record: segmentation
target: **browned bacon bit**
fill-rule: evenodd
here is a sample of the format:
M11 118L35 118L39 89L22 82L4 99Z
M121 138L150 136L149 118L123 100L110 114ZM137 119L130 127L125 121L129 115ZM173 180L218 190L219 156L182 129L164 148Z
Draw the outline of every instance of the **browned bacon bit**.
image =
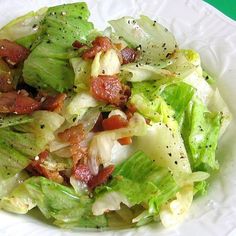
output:
M6 92L13 91L14 89L12 82L12 79L10 75L8 74L0 74L0 92Z
M64 93L59 93L61 94L58 94L54 96L47 96L45 100L42 102L41 109L46 110L52 111L56 111L58 112L62 109L63 103L65 99L68 96Z
M97 53L101 51L105 52L111 48L112 48L112 43L110 39L108 37L98 36L92 43L93 46L84 52L82 57L83 57L84 61L85 60L93 59Z
M130 87L126 85L122 85L122 92L120 94L120 105L119 105L123 110L127 102L129 97L131 96L131 92Z
M29 54L29 50L26 48L14 42L12 42L6 39L2 39L1 41L0 39L0 57L2 58L8 63L12 65L15 65L19 63L24 61L28 56Z
M71 142L69 143L76 141L76 142L78 141L82 141L85 137L85 135L84 131L83 126L82 124L77 124L79 125L73 126L72 127L67 129L62 132L58 133L58 137L62 140L66 142Z
M111 175L114 170L114 165L111 165L106 167L100 171L99 172L96 176L94 176L89 180L88 185L89 189L93 190L96 187L107 182L108 179Z
M82 123L77 125L78 126L73 126L60 133L58 133L58 137L62 140L66 142L69 142L71 146L70 145L70 150L72 155L73 161L73 173L75 170L79 160L80 160L83 158L87 158L87 148L81 146L81 142L85 139L85 134Z
M116 49L121 50L122 48L122 44L120 43L115 43L114 45Z
M149 125L151 121L150 119L146 118L145 117L146 124L148 124Z
M86 45L82 43L77 40L73 42L72 46L79 49L85 46Z
M91 84L90 91L94 98L101 101L111 104L119 106L123 104L127 101L128 97L125 93L124 87L119 80L117 76L100 75L100 76L92 78L91 80Z
M77 165L77 166L74 172L74 174L75 179L76 179L82 182L87 183L88 183L91 178L92 178L92 174L88 166L84 164L81 164Z
M132 138L130 137L126 137L118 139L118 142L122 145L127 145L132 144Z
M11 71L7 64L0 58L0 92L8 92L14 90L14 88L12 83L13 77L12 79Z
M127 107L126 111L125 109L125 114L126 114L128 121L130 119L137 110L138 109L134 106L136 105L130 104L128 104Z
M121 128L129 126L128 125L128 121L121 116L119 115L114 115L108 118L103 120L102 125L105 131L106 130L112 130Z
M42 152L38 155L38 159L37 157L36 159L32 161L31 166L36 167L43 163L47 158L49 154L50 153L46 150Z
M105 119L104 119L102 123L104 130L112 130L121 128L129 126L128 125L128 120L125 119L119 115L114 115L109 118ZM130 137L125 137L117 140L122 145L128 145L132 143L132 138Z
M7 113L24 114L28 114L40 108L40 103L33 99L34 98L29 97L23 93L15 91L11 92L3 93L0 94L0 113Z
M61 184L62 182L63 184L64 180L63 178L58 171L52 171L42 166L40 166L41 170L41 174L47 178Z
M49 179L59 183L63 183L64 179L63 178L58 171L53 171L46 168L42 165L43 163L47 158L49 154L46 150L42 152L38 155L38 158L35 158L35 159L27 168L28 171L32 173L32 174L37 176L40 175L44 176Z
M127 47L123 49L122 48L121 53L123 61L123 63L121 64L126 64L134 62L137 56L137 52L134 49Z

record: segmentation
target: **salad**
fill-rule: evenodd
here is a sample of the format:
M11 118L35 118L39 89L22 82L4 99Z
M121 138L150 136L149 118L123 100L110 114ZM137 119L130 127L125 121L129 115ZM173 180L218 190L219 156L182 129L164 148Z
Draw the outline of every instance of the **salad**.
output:
M84 227L95 228L114 228L139 226L155 221L161 222L165 227L173 226L183 221L188 213L194 198L207 193L211 173L220 169L215 155L218 142L230 122L231 115L217 88L215 80L202 68L200 55L192 49L180 49L173 35L168 29L146 16L141 16L137 19L127 16L109 22L110 26L103 31L98 31L88 19L90 14L86 4L81 2L40 9L35 12L31 12L12 21L0 30L0 209L6 211L24 215L36 207L49 222L64 228Z

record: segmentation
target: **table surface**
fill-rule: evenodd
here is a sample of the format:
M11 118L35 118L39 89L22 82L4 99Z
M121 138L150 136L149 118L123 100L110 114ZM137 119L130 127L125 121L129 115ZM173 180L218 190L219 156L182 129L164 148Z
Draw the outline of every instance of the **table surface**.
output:
M204 0L222 12L229 17L235 20L236 20L236 0Z

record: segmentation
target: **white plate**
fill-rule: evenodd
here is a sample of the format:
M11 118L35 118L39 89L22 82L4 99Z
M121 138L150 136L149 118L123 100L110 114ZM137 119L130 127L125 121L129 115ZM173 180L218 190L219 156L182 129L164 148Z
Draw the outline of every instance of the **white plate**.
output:
M212 75L216 77L221 93L232 111L234 117L236 117L236 100L235 96L236 90L236 23L225 16L209 5L199 0L115 0L87 0L91 11L91 19L97 27L104 28L108 20L127 15L137 16L141 14L147 15L168 27L174 33L181 47L194 48L201 54L203 65ZM236 120L234 119L223 138L221 139L217 155L221 163L221 169L213 179L208 195L196 200L193 205L186 221L176 229L165 229L157 224L147 226L137 229L117 231L109 231L101 233L103 236L118 235L131 236L129 235L145 236L149 235L170 236L174 235L189 236L206 236L236 236L236 147L235 143L236 139ZM42 236L77 235L97 235L100 233L94 232L68 231L62 230L38 220L32 216L23 216L0 212L0 236L23 236L28 235L33 236L44 235ZM2 26L11 20L31 10L36 10L41 7L76 1L61 0L0 0L0 26Z

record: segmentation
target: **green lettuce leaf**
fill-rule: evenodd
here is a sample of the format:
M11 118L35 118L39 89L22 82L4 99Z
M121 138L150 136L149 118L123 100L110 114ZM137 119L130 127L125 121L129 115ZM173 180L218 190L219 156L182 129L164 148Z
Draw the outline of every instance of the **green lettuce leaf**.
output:
M93 214L98 215L103 214L106 210L110 210L109 205L118 207L118 208L112 210L119 210L121 202L125 203L131 206L138 204L142 204L146 206L150 214L158 214L162 205L175 196L179 188L170 172L167 168L162 168L157 165L149 158L142 152L138 152L116 167L116 168L112 176L113 176L112 180L104 186L100 187L96 189L96 200L93 206ZM104 202L111 193L115 201L115 205L111 202ZM116 202L115 198L120 199L120 202Z
M33 118L31 116L25 115L12 115L8 116L3 116L1 117L0 115L0 128L3 128L17 125L31 122L33 121Z
M208 110L208 109L199 96L198 89L194 88L190 85L185 83L180 80L170 80L166 79L161 81L144 82L140 83L133 83L131 101L144 116L156 122L163 122L173 129L173 125L176 124L173 120L170 123L170 118L171 118L177 121L180 127L185 146L187 150L191 165L191 166L194 171L198 170L207 171L210 169L218 169L218 164L215 158L215 153L219 137L219 133L224 131L229 122L230 114L222 99L217 91L214 92L214 96L209 99L211 111ZM224 130L221 130L222 121L224 126ZM167 117L170 117L168 121Z
M9 193L26 179L30 177L28 175L25 171L21 171L23 172L18 173L15 175L9 178L5 179L0 179L0 199L4 198L3 197L8 195Z
M107 225L107 222L105 216L94 216L92 213L91 208L93 201L92 199L85 195L80 196L76 194L73 188L64 186L49 180L43 177L32 177L26 181L12 192L10 196L3 198L1 202L1 207L5 210L12 212L25 214L36 205L47 219L52 218L57 226L65 228L80 227L90 227L88 228L102 227Z
M32 114L33 121L25 124L20 124L13 126L0 129L0 179L6 179L12 177L18 173L28 165L34 157L38 155L41 152L45 150L48 143L54 139L54 132L61 126L65 119L56 113L45 111L37 111Z
M49 90L55 90L59 92L62 92L72 88L74 80L74 73L69 63L69 58L75 57L75 52L68 52L72 47L72 43L76 40L84 42L93 28L93 25L87 21L89 14L86 3L76 3L72 4L68 4L52 7L48 9L44 18L41 24L41 31L39 36L33 46L33 50L27 59L24 64L23 75L26 83L34 87Z
M184 119L182 127L182 134L189 157L193 170L201 170L218 169L218 163L215 157L215 154L218 142L220 131L222 116L221 112L209 112L208 110L200 100L196 98L189 104L186 110Z

